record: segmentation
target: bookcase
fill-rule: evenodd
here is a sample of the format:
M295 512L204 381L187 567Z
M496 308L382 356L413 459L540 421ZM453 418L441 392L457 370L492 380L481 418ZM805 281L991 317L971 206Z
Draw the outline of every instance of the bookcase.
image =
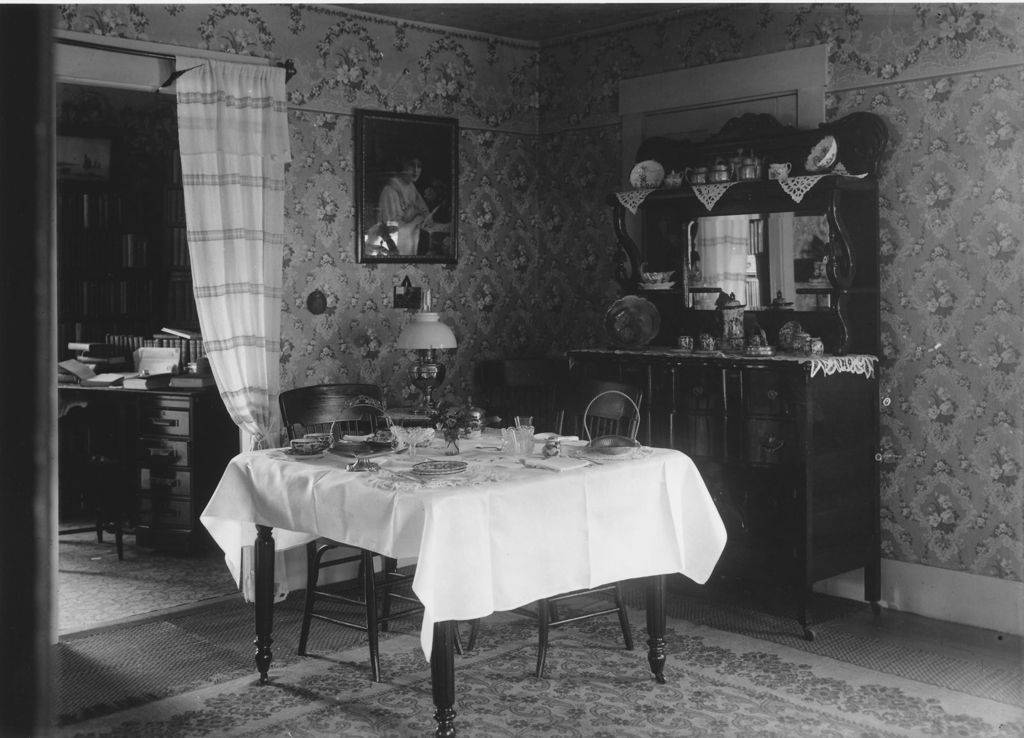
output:
M60 360L72 356L66 345L72 341L101 342L108 334L135 335L150 338L164 326L198 331L198 319L193 295L178 152L173 149L156 162L154 177L142 179L118 174L116 167L107 181L58 178L56 209L58 256L58 352Z

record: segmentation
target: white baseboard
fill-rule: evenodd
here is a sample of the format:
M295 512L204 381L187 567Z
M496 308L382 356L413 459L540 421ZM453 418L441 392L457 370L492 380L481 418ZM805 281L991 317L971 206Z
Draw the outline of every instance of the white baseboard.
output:
M932 618L1024 637L1024 583L1004 580L922 565L883 559L881 563L882 605L891 609L913 613ZM863 570L857 570L818 582L814 587L814 591L850 599L863 600Z

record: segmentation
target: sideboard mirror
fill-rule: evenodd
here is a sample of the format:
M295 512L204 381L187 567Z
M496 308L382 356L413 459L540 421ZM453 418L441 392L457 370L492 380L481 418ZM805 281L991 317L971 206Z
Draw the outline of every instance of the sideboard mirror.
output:
M878 194L875 173L887 140L885 124L872 113L857 113L808 131L781 126L768 116L742 116L726 124L721 133L705 142L693 143L658 138L645 141L637 152L638 166L653 161L671 177L610 195L618 246L616 276L625 293L638 293L656 304L661 315L662 332L656 340L665 345L674 345L676 334L712 331L715 305L732 294L768 332L795 317L824 339L828 352L874 351L878 344ZM760 162L760 171L733 168L734 177L713 182L690 181L678 174L712 162L737 161L739 155ZM827 167L817 167L815 158L826 140L836 148ZM646 272L673 272L667 283L653 284L641 277ZM785 177L768 177L769 164L784 163Z

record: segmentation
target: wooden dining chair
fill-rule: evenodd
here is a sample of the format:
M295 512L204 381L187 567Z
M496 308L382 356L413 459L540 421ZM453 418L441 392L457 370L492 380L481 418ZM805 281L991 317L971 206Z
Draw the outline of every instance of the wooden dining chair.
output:
M606 435L622 435L635 439L640 424L641 390L630 385L602 380L585 379L571 383L560 397L555 432L561 435L578 435L581 439L594 438ZM515 611L536 618L538 622L538 650L535 674L539 678L543 676L548 648L550 630L559 626L605 616L617 615L626 649L631 651L634 646L626 609L624 605L620 583L615 583L561 594L538 601L535 607L520 608ZM470 651L474 647L479 624L474 620L469 639ZM595 599L599 604L603 598L608 605L594 605Z
M380 683L379 631L387 631L390 622L422 612L422 604L407 588L412 579L411 573L398 571L396 560L367 550L354 548L325 538L307 544L307 581L298 653L306 656L311 621L315 619L366 632L369 644L372 681ZM314 432L332 432L339 440L345 433L369 433L388 425L379 387L369 384L321 384L284 391L279 397L282 419L290 439ZM320 586L321 571L346 564L356 564L358 569L355 582ZM335 603L331 615L315 610L317 601ZM336 610L358 607L363 615L356 620ZM380 574L375 571L375 559L381 559ZM393 602L401 609L390 610ZM340 553L327 558L329 551Z

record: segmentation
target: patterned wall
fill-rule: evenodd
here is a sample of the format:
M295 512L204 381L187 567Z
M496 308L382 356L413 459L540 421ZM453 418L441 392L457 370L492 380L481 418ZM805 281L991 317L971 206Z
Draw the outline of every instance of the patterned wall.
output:
M409 393L403 375L408 358L393 345L406 315L389 307L392 288L405 276L432 289L461 343L450 363L449 391L466 395L472 362L485 355L541 354L601 343L601 318L611 299L611 228L603 196L618 184L620 148L616 95L620 79L821 43L830 44L830 118L860 109L878 113L889 123L891 140L882 175L883 309L883 433L883 553L890 558L1018 581L1024 576L1022 445L1024 299L1021 285L1024 124L1024 23L1021 5L849 5L837 6L749 5L704 9L657 24L638 23L613 33L586 36L540 47L316 8L293 6L64 6L59 27L296 61L300 73L289 85L293 150L287 216L282 387L317 381L379 381L398 403ZM354 264L351 123L353 106L450 116L460 119L460 259L457 267ZM314 318L303 307L313 287L329 295L329 312Z

